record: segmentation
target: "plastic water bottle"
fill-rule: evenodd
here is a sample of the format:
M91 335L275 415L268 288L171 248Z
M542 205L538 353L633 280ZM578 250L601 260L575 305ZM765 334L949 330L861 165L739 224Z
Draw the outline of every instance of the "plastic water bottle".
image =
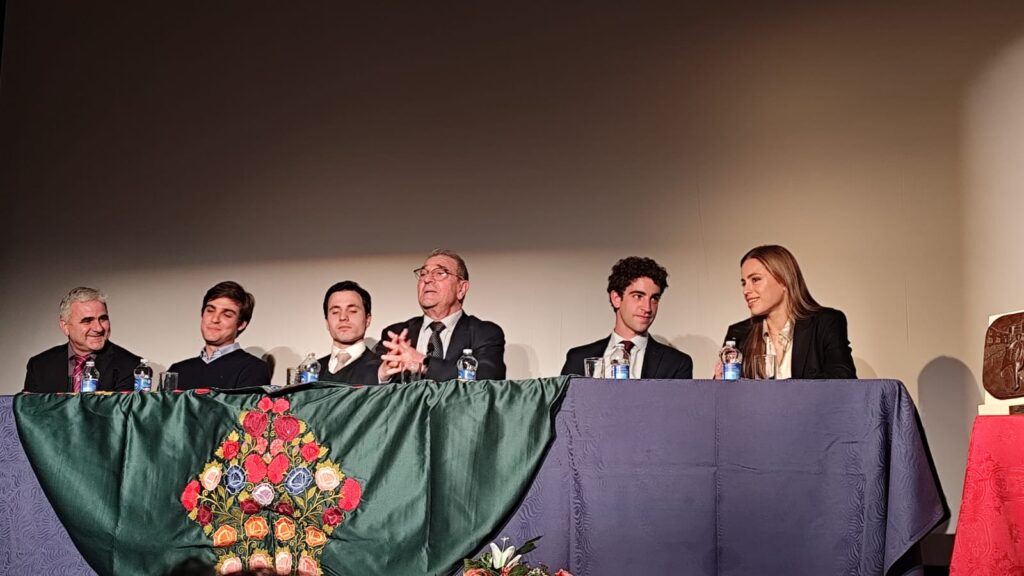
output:
M472 349L465 349L462 351L462 355L458 360L457 365L459 381L475 381L478 366L478 362L472 353Z
M629 353L627 353L623 344L619 343L614 348L609 359L610 370L608 372L608 376L612 379L630 379L630 358Z
M82 372L80 384L80 391L83 393L87 393L96 392L99 378L99 373L95 366L94 360L87 360L84 371Z
M153 369L147 364L147 360L144 358L140 360L140 364L134 369L134 390L137 391L148 392L152 390Z
M720 359L722 363L723 369L722 375L724 380L739 380L742 372L742 353L736 348L736 344L734 340L727 340L720 353Z
M299 383L308 383L315 382L319 380L320 365L316 358L315 354L310 352L298 368L299 376Z

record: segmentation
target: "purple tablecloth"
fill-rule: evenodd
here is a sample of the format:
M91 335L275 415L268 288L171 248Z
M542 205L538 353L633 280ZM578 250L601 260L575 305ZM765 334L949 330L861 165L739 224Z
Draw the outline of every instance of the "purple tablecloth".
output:
M570 570L575 576L637 574L737 575L906 573L897 561L946 516L944 503L922 439L914 406L901 383L894 381L781 381L777 382L645 381L618 382L574 379L556 421L557 437L522 506L495 536L509 536L511 544L544 535L530 560ZM91 574L45 499L17 439L9 397L0 397L0 574Z

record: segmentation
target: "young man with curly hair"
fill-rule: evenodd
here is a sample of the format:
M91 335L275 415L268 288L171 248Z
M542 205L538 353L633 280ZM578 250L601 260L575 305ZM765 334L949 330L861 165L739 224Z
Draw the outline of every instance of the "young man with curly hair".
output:
M666 269L650 258L632 256L620 260L613 266L608 282L609 301L615 315L615 322L611 335L589 344L573 348L568 351L561 374L566 375L570 374L583 375L585 358L603 357L605 367L612 352L617 345L624 342L630 355L630 378L655 379L692 379L692 360L688 355L670 346L659 343L649 335L649 330L656 317L661 297L668 286Z

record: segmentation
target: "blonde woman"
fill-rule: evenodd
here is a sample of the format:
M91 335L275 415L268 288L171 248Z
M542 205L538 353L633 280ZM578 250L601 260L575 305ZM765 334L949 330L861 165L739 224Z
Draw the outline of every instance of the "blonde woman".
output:
M764 378L765 367L754 361L755 356L774 355L776 378L813 379L855 379L856 371L848 338L846 316L840 311L819 305L809 293L796 258L785 248L774 244L752 248L741 260L741 283L744 297L751 314L750 318L729 326L725 340L734 340L743 355L742 376L746 378ZM721 364L716 369L716 379L721 377Z

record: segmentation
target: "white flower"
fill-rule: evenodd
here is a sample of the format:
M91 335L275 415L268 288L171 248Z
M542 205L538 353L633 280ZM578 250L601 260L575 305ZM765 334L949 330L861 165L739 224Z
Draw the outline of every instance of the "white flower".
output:
M492 567L496 569L501 569L507 567L511 568L517 565L521 559L521 555L515 555L516 549L513 545L501 550L493 541L490 545L492 560Z
M262 506L267 506L273 502L276 495L272 486L267 483L263 483L255 487L251 495L253 500L254 500Z

